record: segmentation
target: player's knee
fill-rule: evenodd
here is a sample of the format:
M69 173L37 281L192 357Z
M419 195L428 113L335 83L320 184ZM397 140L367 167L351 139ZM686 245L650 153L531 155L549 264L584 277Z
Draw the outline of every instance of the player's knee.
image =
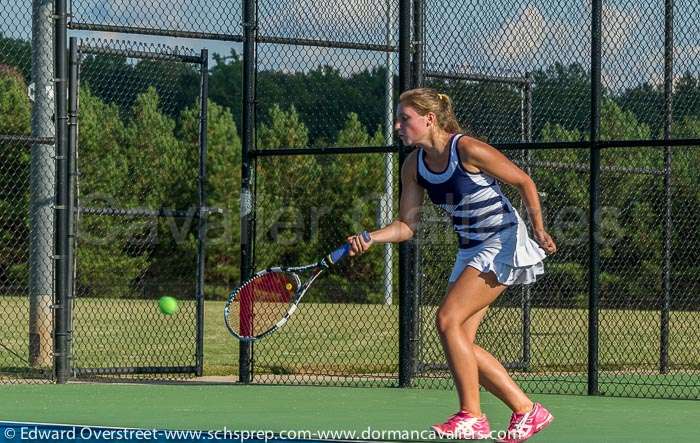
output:
M443 335L449 334L451 331L459 329L460 325L463 320L453 314L443 309L439 309L436 315L436 325L439 333Z

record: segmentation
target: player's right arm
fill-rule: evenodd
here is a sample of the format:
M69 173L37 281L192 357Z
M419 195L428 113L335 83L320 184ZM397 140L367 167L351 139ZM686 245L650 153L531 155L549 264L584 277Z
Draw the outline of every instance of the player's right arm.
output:
M371 242L367 243L362 240L360 235L347 238L352 246L351 255L364 252L373 243L397 243L411 239L418 227L420 210L424 196L424 188L417 183L417 163L416 158L418 150L414 150L406 158L402 166L401 173L402 192L401 193L398 218L390 224L370 233Z

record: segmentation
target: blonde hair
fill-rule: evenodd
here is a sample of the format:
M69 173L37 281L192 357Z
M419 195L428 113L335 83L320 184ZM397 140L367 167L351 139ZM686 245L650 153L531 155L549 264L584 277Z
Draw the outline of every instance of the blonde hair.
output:
M453 109L452 101L448 95L440 93L431 88L418 88L404 91L399 98L399 103L404 106L408 106L414 109L419 115L424 116L431 112L435 114L437 119L437 123L440 128L449 133L459 133L463 131L458 122Z

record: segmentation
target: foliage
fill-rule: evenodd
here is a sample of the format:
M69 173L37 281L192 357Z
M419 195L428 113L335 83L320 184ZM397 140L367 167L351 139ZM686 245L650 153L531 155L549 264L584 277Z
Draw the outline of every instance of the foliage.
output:
M139 95L145 93L149 88L153 88L160 98L161 104L161 112L173 119L177 118L180 112L194 101L199 92L199 82L200 74L192 65L174 61L164 61L142 60L137 63L131 62L127 57L115 55L86 55L81 63L81 84L89 87L95 95L105 102L116 104L123 118L127 117Z
M326 196L324 200L330 223L326 227L319 230L319 237L323 238L322 244L330 246L342 243L346 237L364 230L373 230L378 224L378 210L383 191L384 164L383 156L374 154L344 155L332 159L324 158L321 179L321 186ZM380 291L384 272L383 257L383 246L377 245L360 259L347 261L340 272L330 277L343 291L338 297L338 301L348 301L377 302L383 299L383 295ZM384 144L381 128L377 129L373 135L369 134L355 113L349 113L346 119L344 126L339 132L335 143L337 147L370 146L380 146Z
M1 31L0 34L0 66L4 65L13 67L20 73L24 81L28 83L31 76L31 47L30 42L19 38L5 37Z
M27 93L27 86L23 78L17 70L10 66L0 65L0 133L5 134L26 135L30 133L30 121L31 105Z
M0 144L0 288L9 285L17 285L18 280L24 284L27 271L25 250L19 246L28 239L28 220L27 210L29 199L29 149L21 145L11 144ZM13 68L0 65L0 134L26 135L30 133L31 106L26 91L26 84L21 75Z
M199 143L198 71L191 65L157 61L134 62L120 56L87 56L81 70L79 164L80 204L92 208L171 209L189 212L189 218L83 215L79 217L78 284L84 294L103 297L140 297L173 291L193 292L196 259ZM384 166L382 154L325 156L319 155L259 156L254 162L256 238L256 268L277 264L300 264L313 261L354 233L378 226L377 210L384 186ZM373 146L385 144L379 125L383 124L385 72L383 66L347 74L326 65L306 71L263 70L258 73L257 96L258 123L256 149ZM664 149L617 148L601 152L601 241L603 302L611 305L658 304L664 237ZM240 227L239 216L241 164L240 120L241 116L242 59L234 51L229 58L216 55L209 75L207 189L207 206L222 208L225 213L208 217L206 260L208 296L219 297L239 281ZM589 149L530 151L530 172L543 195L546 223L567 253L549 261L547 282L563 307L583 304L587 264L586 259ZM545 141L586 141L589 136L590 76L584 66L555 64L532 73L533 139ZM491 141L520 140L521 89L494 83L455 81L434 84L467 104L456 109L462 122L478 136ZM3 148L0 157L0 234L2 238L0 284L26 276L25 258L15 245L27 241L27 221L29 150ZM662 137L663 87L643 83L623 91L604 91L601 113L602 140L642 140ZM700 219L700 182L698 149L672 148L672 263L700 262L700 237L692 222ZM0 37L0 134L29 134L31 106L26 95L28 42ZM380 302L383 267L382 248L376 247L361 259L348 261L336 272L330 273L311 298L317 301ZM674 81L672 137L700 138L700 78L686 73ZM689 265L673 267L674 288L693 294L697 279Z
M463 132L474 136L485 141L520 141L522 136L521 119L521 97L520 90L512 85L508 85L491 82L480 82L457 80L435 80L425 85L444 92L452 98L456 117L461 124Z
M314 217L316 208L320 207L319 194L314 192L321 169L314 156L277 156L262 158L257 161L256 176L256 191L257 199L255 203L256 233L256 263L257 267L283 263L291 265L305 263L315 259L314 252L318 249L317 238L312 231L313 223L308 217ZM291 148L302 148L308 145L308 129L293 106L286 111L275 105L269 111L269 124L261 124L257 134L257 148L268 149L284 147Z
M664 201L663 175L664 159L663 150L642 148L607 149L601 153L601 231L600 245L603 275L601 280L602 302L611 306L624 305L655 306L660 301L663 245ZM580 184L584 178L574 168L546 172L536 177L538 187L556 198L556 207L561 208L557 217L550 221L554 236L566 246L585 245L588 219L580 217L587 212L587 187ZM693 149L676 153L673 162L673 219L681 223L700 219L697 165L690 157L698 157ZM631 111L625 110L612 100L605 99L601 111L601 140L644 140L652 137L652 132L647 124L639 122ZM693 242L682 229L675 229L671 247L677 264L686 262L688 255L697 256L696 248L700 237ZM559 263L549 268L553 275L548 281L558 284L558 293L566 293L572 280L569 272L577 266L585 266L587 258L584 254L579 262ZM562 151L537 152L537 159L561 164L564 159L572 166L580 165L587 169L587 151ZM543 129L543 141L565 141L588 140L587 134L577 130L569 130L557 124L548 123ZM697 119L685 118L673 132L679 137L695 138L700 131ZM579 294L571 294L579 305L585 300ZM674 279L681 287L687 283L681 279ZM573 215L574 219L568 218L567 213Z
M241 169L241 142L237 134L235 123L231 111L209 100L208 105L207 157L206 172L207 176L205 193L207 197L206 205L212 208L221 208L224 214L213 214L208 217L206 241L206 273L207 283L217 288L232 288L240 279L240 225L238 217ZM182 111L180 137L187 147L185 151L188 155L189 175L194 175L198 164L199 123L200 105ZM207 292L218 292L214 289Z
M537 139L542 130L548 123L560 126L567 129L585 132L589 126L590 100L590 92L591 88L590 75L584 67L579 64L563 65L557 62L544 70L535 71L532 75L533 83L533 133Z
M309 140L316 146L330 146L343 126L344 120L349 113L354 112L365 127L374 127L384 121L386 68L381 66L345 75L335 68L327 66L320 66L307 72L285 72L277 70L262 70L257 73L256 99L260 121L268 126L271 122L272 115L267 112L276 105L286 108L293 107L307 127ZM209 82L211 98L218 103L231 109L239 129L241 127L242 103L242 58L234 50L227 58L215 54Z
M79 146L78 154L79 184L78 202L81 207L97 208L121 207L122 202L130 196L128 192L129 174L128 152L125 141L126 131L116 106L105 103L85 87L81 92ZM76 283L77 293L84 296L112 297L129 295L130 283L145 273L148 263L147 257L129 253L131 237L142 228L139 220L88 214L82 214L76 219L77 245L76 250L77 276Z

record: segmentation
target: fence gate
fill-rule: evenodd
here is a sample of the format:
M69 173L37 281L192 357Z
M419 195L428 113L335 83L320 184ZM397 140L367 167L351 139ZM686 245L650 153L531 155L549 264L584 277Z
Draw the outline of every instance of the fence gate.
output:
M207 81L207 54L159 45L116 41L71 39L70 123L78 122L78 136L71 138L76 168L74 179L74 254L72 332L72 358L73 376L78 378L145 377L181 377L187 374L201 375L203 352L203 286L204 238L207 210L205 206L206 111ZM170 317L159 312L157 300L166 295L178 298L179 310ZM194 86L187 91L176 80L184 73Z

